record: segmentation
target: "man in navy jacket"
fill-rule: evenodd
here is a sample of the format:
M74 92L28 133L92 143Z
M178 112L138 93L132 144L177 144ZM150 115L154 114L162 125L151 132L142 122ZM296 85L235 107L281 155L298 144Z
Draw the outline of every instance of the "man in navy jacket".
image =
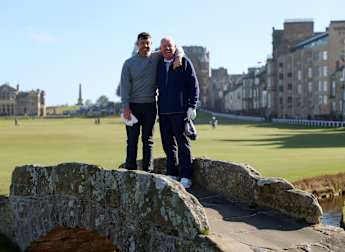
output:
M194 68L190 60L186 57L182 57L182 66L173 70L172 63L174 60L176 49L176 44L170 37L166 37L161 40L160 50L164 58L158 63L157 72L157 83L159 92L158 101L158 109L160 124L160 129L163 148L167 157L167 174L176 180L180 177L180 182L185 188L189 188L192 183L192 161L191 148L189 140L184 133L185 120L188 118L193 120L196 116L196 106L199 95L199 87ZM177 165L179 163L180 173Z

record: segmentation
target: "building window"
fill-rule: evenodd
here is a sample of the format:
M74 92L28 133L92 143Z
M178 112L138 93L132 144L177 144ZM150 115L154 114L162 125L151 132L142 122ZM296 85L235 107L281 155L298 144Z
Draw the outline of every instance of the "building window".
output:
M328 88L328 86L327 88L328 84L327 81L324 81L323 84L323 91L326 92L327 92Z
M270 89L271 89L271 78L268 78L267 81L267 88Z
M310 92L311 94L312 90L312 82L308 82L308 92Z
M336 112L336 102L333 101L332 104L332 109L331 107L332 112Z
M310 66L308 69L308 78L312 78L312 69Z
M302 71L300 70L298 70L297 75L298 80L300 81L302 78Z
M288 97L287 102L291 104L292 102L292 97Z
M322 82L320 79L318 82L318 91L321 92L322 90Z
M323 97L323 104L326 105L327 105L327 100L328 102L327 97L325 94Z
M297 87L297 90L298 94L302 94L302 86L300 83Z
M327 51L323 51L323 60L326 61L328 60L328 52Z
M345 112L345 111L343 111L343 102L340 100L339 103L339 111L342 111Z
M336 82L334 81L332 81L331 88L331 96L334 97L335 97L336 91Z
M322 76L323 70L323 66L319 66L318 69L318 76Z
M287 77L291 78L292 76L292 72L288 72L287 75Z
M292 83L288 83L288 90L292 90Z
M279 79L282 80L283 78L283 74L281 72L279 75Z

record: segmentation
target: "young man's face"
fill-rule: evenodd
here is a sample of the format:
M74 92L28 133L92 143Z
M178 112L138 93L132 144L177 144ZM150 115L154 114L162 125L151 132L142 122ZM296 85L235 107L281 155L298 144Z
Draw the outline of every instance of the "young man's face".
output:
M149 37L145 39L142 38L140 39L139 40L137 43L139 51L139 54L142 56L148 56L150 54L150 50L151 48L152 42L150 37Z
M174 56L176 50L176 46L174 42L170 40L165 40L165 39L161 41L160 50L163 55L164 58L168 60L172 59Z

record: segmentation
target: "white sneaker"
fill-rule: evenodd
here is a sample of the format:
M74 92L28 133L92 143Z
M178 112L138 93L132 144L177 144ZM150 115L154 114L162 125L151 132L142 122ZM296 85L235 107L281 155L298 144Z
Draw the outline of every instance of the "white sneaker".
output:
M176 181L179 181L179 178L177 176L167 175L168 177Z
M190 188L192 184L192 180L187 178L182 178L180 181L181 185L186 189Z

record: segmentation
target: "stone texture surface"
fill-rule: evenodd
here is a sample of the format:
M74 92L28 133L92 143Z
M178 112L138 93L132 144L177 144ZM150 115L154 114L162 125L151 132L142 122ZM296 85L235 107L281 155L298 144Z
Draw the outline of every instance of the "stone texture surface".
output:
M226 199L239 201L251 205L255 205L269 207L280 212L292 217L300 219L312 224L319 223L322 214L322 210L315 197L311 194L295 189L293 185L281 178L263 178L260 173L250 166L231 162L216 161L207 159L194 159L194 174L193 181L209 191L221 196Z
M262 206L269 207L289 216L302 220L312 224L319 223L322 215L322 210L316 198L311 193L302 191L296 188L289 182L281 178L265 178L257 171L249 165L223 161L213 160L206 158L196 158L193 162L193 167L194 171L193 178L193 183L228 200L242 202L252 206ZM165 158L159 158L154 160L154 173L165 174ZM141 168L141 161L138 161L138 167Z
M95 231L99 234L110 239L113 245L122 251L218 251L217 245L205 236L209 228L204 209L195 197L184 190L181 185L165 176L150 174L139 171L130 171L119 169L114 171L104 170L96 166L76 163L70 163L49 167L25 166L16 168L13 173L9 199L1 205L4 210L0 214L0 219L3 219L4 215L9 216L7 226L1 225L0 232L10 237L19 245L21 249L25 249L34 241L45 235L57 226L72 228L83 228Z
M292 225L293 219L286 221L284 215L303 220L310 223L317 223L322 213L320 206L312 195L298 190L288 182L279 178L264 178L254 169L247 165L199 158L194 160L194 172L192 192L197 198L188 193L176 182L165 176L137 171L129 171L122 169L108 171L92 165L72 163L48 167L26 166L16 168L13 173L10 196L0 198L0 232L11 238L24 250L34 241L41 239L52 230L59 226L71 228L75 231L79 229L88 229L111 241L113 248L122 251L281 251L344 251L345 231L333 230L320 225L296 227ZM165 159L156 159L154 171L165 174ZM261 215L261 207L266 212L279 212L285 214L274 219L271 215ZM199 197L193 190L199 187L211 194ZM246 206L246 210L228 205L233 204L242 204ZM217 197L219 202L204 202L213 197Z

